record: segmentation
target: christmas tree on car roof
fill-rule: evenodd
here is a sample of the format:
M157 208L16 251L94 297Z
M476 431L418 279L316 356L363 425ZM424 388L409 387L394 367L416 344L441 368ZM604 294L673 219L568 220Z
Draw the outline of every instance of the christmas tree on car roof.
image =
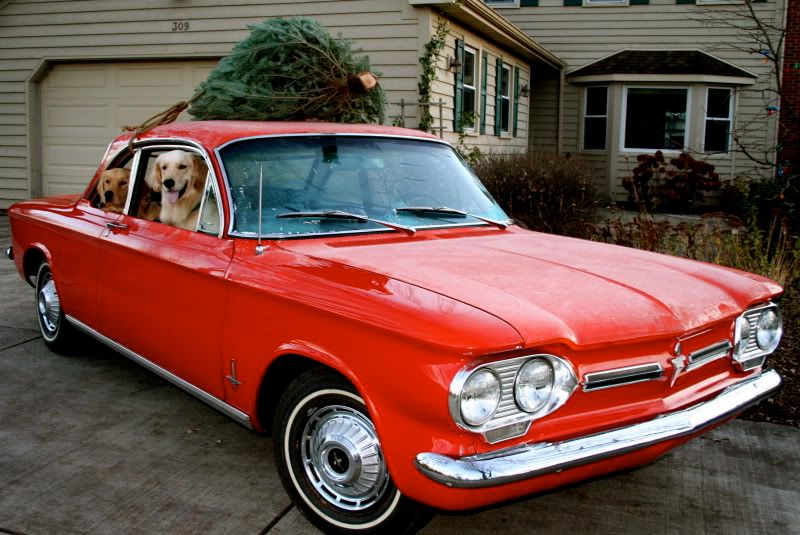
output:
M230 119L235 120L313 120L352 123L381 123L384 118L385 98L377 77L371 70L368 57L356 55L351 41L333 37L316 19L299 17L270 19L249 27L251 34L236 45L199 86L188 112L196 120Z

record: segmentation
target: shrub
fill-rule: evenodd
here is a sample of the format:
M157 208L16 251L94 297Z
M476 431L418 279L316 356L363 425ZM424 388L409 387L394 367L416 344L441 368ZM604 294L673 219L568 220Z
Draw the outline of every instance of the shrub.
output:
M688 211L693 208L695 201L703 201L703 190L713 190L721 188L721 183L713 165L704 161L696 160L686 152L677 157L666 161L661 151L656 151L655 154L642 154L637 157L638 165L632 169L632 176L624 177L622 186L629 192L629 201L640 209L646 209Z
M645 214L639 214L628 220L615 218L597 226L593 238L602 241L709 262L759 274L775 280L786 287L800 281L800 242L790 234L789 228L776 219L763 231L754 218L744 224L740 219L724 214L705 214L698 223L672 223L664 219Z
M523 154L501 155L484 155L473 164L473 169L506 212L532 229L565 235L586 236L595 222L600 198L600 188L592 181L588 165L578 158L542 152L531 152Z

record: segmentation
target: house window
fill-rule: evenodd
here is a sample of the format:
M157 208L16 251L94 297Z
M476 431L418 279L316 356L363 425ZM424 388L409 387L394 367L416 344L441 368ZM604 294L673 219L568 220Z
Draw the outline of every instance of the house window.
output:
M470 130L474 130L475 124L476 100L476 83L478 79L478 63L476 59L476 50L465 47L464 51L463 68L463 90L461 124L464 129Z
M501 75L498 83L499 97L499 114L500 130L503 135L509 132L510 115L511 75L511 69L509 65L503 63L501 70Z
M492 7L519 7L520 3L519 0L484 0L484 3Z
M583 146L584 150L606 150L606 145L607 119L608 87L587 87L585 93L583 135Z
M708 88L705 110L705 119L704 152L728 152L730 141L733 103L732 90L723 88Z
M688 98L688 88L627 88L625 100L625 127L623 137L625 149L638 150L643 149L682 150L686 144L686 133Z

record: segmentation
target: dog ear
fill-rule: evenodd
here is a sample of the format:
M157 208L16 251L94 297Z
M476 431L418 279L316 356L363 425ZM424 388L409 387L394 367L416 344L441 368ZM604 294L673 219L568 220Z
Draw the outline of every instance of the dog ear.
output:
M193 187L198 191L203 191L206 185L205 181L208 174L208 167L201 155L193 154L193 171L192 175L193 181Z
M156 158L153 168L151 170L150 174L146 175L145 182L154 192L160 192L162 188L161 160L161 156Z
M103 200L102 198L104 194L104 182L107 171L103 171L100 176L97 183L96 188L97 193L101 197L100 202L104 201Z

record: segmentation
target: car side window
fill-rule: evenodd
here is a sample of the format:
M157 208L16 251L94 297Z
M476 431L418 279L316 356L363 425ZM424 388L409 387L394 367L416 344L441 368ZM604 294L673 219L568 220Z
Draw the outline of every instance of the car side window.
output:
M200 216L198 223L197 231L217 236L220 228L220 216L217 196L209 175L209 178L206 183L205 191Z
M102 172L94 188L87 197L92 206L99 208L107 212L121 214L124 210L128 195L131 173L132 156L129 156L124 159L111 165Z
M134 190L129 209L129 215L192 231L197 231L217 235L220 227L216 196L206 161L201 154L190 149L178 149L156 147L141 150L137 167Z

